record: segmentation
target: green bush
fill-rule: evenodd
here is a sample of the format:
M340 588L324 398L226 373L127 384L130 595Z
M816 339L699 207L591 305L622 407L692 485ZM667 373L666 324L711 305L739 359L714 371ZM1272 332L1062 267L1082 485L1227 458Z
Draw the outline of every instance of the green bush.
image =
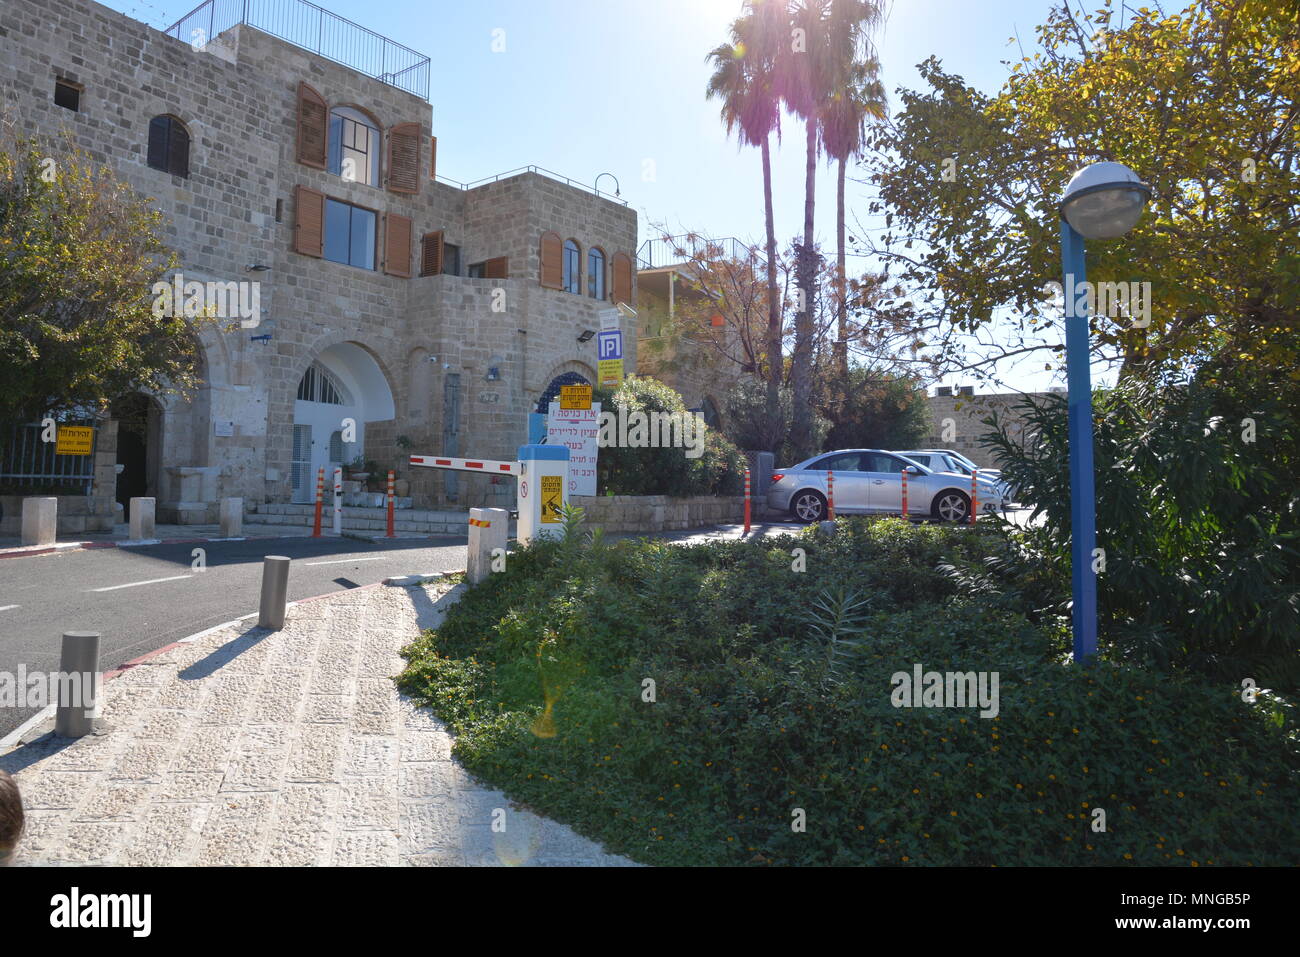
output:
M457 736L456 753L473 773L517 799L642 862L657 864L894 864L1031 865L1300 863L1296 751L1270 712L1243 702L1234 688L1107 662L1085 670L1062 664L1063 631L1034 623L1014 592L975 595L937 565L969 561L999 547L995 531L849 519L829 541L812 531L754 542L721 541L692 546L630 540L588 549L542 541L511 556L508 570L469 590L440 627L410 646L401 686L437 711ZM893 707L891 676L919 662L926 670L995 671L1000 675L1000 713L984 720L973 710ZM822 594L842 590L863 603L850 666L840 668L828 650L827 628L809 625L806 609ZM1106 832L1090 828L1096 808L1106 811ZM806 831L791 830L795 808L806 814ZM804 550L807 571L795 571L796 548Z
M720 434L709 428L704 432L702 453L696 458L688 457L683 447L628 447L613 445L600 448L597 463L598 490L621 495L665 495L681 497L704 495L732 495L740 493L745 462L743 455ZM688 412L680 395L662 382L649 378L629 377L617 391L597 389L592 397L601 404L603 411L629 416L634 413L687 416Z

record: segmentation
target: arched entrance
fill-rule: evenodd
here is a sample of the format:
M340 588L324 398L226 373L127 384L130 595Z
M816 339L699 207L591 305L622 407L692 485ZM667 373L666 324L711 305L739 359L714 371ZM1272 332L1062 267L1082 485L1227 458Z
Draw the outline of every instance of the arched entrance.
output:
M550 402L558 400L562 387L568 385L591 385L590 379L579 373L574 371L568 371L554 377L538 400L535 411L541 414L548 414Z
M299 383L295 401L291 464L292 498L293 502L308 502L314 499L317 469L325 468L328 481L333 469L365 456L365 423L395 418L394 402L387 380L375 359L359 345L348 342L326 348L308 368ZM347 419L355 423L355 436L348 436Z
M156 400L142 393L131 393L112 402L110 415L118 422L116 463L120 469L116 479L116 501L122 505L125 519L129 520L129 504L132 497L159 497L159 469L161 454L161 433L162 409Z

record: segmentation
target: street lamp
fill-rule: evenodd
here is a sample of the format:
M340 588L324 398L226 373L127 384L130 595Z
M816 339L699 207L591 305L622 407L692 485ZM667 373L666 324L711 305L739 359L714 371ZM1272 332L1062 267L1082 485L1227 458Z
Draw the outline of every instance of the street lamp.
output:
M1136 224L1152 192L1126 165L1114 162L1099 162L1083 168L1072 177L1060 202L1067 366L1069 455L1072 529L1072 601L1073 651L1075 663L1084 663L1097 654L1096 574L1093 570L1096 526L1089 336L1089 316L1078 314L1079 297L1076 291L1086 288L1085 239L1113 239L1124 235Z

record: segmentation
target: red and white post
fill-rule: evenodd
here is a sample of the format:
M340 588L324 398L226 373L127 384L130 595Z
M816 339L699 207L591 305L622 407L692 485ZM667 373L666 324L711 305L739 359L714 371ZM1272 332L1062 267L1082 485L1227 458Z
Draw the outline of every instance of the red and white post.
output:
M750 470L746 467L744 475L744 525L743 534L748 535L751 530L751 477Z
M977 487L978 469L972 470L971 485L971 507L970 524L975 524L977 518L978 512Z
M334 481L333 534L341 536L342 532L342 501L343 489L342 468L336 467L334 471Z
M388 472L387 493L387 520L386 537L391 538L395 538L395 519L394 515L395 503L395 472L391 468Z
M904 468L901 472L901 516L905 521L908 516L908 471Z
M828 469L827 476L827 502L828 508L827 519L833 521L835 517L834 509L833 478L833 472Z
M313 528L312 537L321 537L322 512L323 508L324 467L320 467L318 471L318 479L316 489L314 521Z

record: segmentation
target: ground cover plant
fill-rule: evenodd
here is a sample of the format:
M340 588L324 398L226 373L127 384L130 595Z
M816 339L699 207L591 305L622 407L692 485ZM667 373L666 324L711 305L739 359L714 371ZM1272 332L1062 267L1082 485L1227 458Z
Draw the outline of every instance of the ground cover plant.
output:
M1053 614L1039 614L1015 589L972 585L952 570L1006 546L998 530L909 525L901 521L849 519L828 539L811 529L797 536L683 546L648 540L540 542L510 555L507 570L468 590L440 627L409 646L401 686L434 709L457 735L456 754L474 774L517 800L639 861L652 864L967 865L1279 864L1300 862L1296 748L1285 722L1226 683L1148 670L1130 661L1101 661L1088 670L1064 662L1068 636ZM925 670L999 673L997 717L980 717L978 708L894 707L892 675Z

